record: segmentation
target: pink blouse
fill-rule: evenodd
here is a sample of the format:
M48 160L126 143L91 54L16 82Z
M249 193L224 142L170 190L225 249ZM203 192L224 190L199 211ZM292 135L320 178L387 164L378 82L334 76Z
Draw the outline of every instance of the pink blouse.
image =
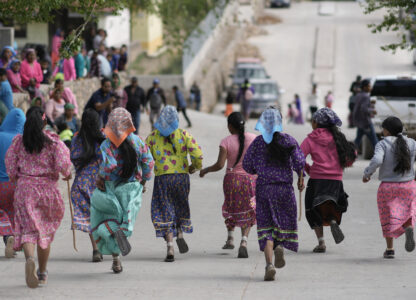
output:
M64 112L65 101L62 98L59 103L54 100L55 99L51 99L46 103L45 108L45 113L50 119L53 123L55 120L55 119L62 115Z
M7 78L12 88L13 93L17 93L22 92L16 87L18 86L22 87L22 83L20 73L14 73L12 69L8 69L7 72Z
M22 87L25 88L29 86L29 82L31 78L35 78L37 81L36 88L39 88L41 81L42 83L43 77L43 73L40 65L36 60L31 64L28 63L27 60L23 60L21 64L21 68L20 72L22 84Z

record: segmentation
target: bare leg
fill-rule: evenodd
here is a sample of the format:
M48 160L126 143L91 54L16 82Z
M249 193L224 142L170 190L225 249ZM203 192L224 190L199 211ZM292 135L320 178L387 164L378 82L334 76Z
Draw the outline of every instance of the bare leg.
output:
M266 263L266 265L272 264L273 256L273 245L274 245L273 241L269 240L267 240L266 246L264 250L265 257Z
M241 227L242 237L248 237L249 233L251 228L247 226L248 227L242 228ZM247 247L247 241L246 241L242 239L241 242L241 244L239 245L246 247Z
M171 231L170 233L166 235L166 241L168 245L167 250L167 255L174 255L173 238L173 234ZM178 235L179 237L179 234Z
M386 239L387 249L393 249L393 238L389 237L384 238Z
M226 242L222 249L234 249L234 239L233 234L234 236L234 229L236 228L229 226L227 226L227 232L228 234Z
M317 237L319 245L314 248L314 252L320 253L318 252L324 252L326 251L326 247L324 239L324 237L323 226L314 228L315 233Z
M94 250L98 250L98 248L94 239L92 235L93 234L89 234L89 235L93 249Z
M47 268L47 264L50 252L50 244L46 249L42 249L38 244L37 249L38 258L39 268L39 272L42 273L46 272Z
M26 259L30 257L34 257L35 248L35 244L29 243L25 243L24 245L23 243L23 248L25 256Z

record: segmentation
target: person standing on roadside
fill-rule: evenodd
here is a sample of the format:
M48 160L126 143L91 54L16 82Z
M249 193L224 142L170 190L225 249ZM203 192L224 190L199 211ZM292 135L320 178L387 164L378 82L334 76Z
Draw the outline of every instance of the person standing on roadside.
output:
M146 99L144 90L138 85L138 81L137 77L132 77L131 84L125 87L124 90L127 95L127 102L126 107L127 111L129 111L132 116L132 120L137 134L139 133L140 121L140 116L145 104Z
M186 101L182 93L177 86L173 86L172 89L174 93L176 102L177 104L177 109L178 113L181 112L183 113L184 117L188 124L188 127L189 129L192 125L186 113L186 109L187 105Z
M249 119L250 113L250 107L251 99L252 99L255 92L254 88L251 85L248 79L245 79L243 84L241 85L240 90L237 96L237 101L241 102L240 103L240 109L246 121Z
M198 111L200 111L201 99L201 92L199 88L199 87L196 82L194 82L190 90L191 97L190 95L191 103L192 106L194 101L195 103L195 109Z
M370 98L371 86L370 81L366 79L361 82L361 91L356 95L356 99L353 114L353 123L357 128L357 134L356 138L354 142L357 148L360 148L362 139L365 134L368 137L374 149L378 141L378 139L371 119L375 112L371 105Z
M348 115L349 128L353 128L354 126L353 121L353 117L352 117L354 109L355 102L355 98L357 94L361 91L361 83L362 77L359 75L357 75L356 80L351 84L350 91L352 93L349 99L348 108L349 106L349 117Z
M318 109L318 107L319 91L315 82L312 86L312 90L308 97L309 107L311 118L311 120L313 115Z
M150 109L149 116L151 125L153 131L154 127L155 119L157 120L159 118L162 106L162 103L165 107L166 105L166 98L164 92L164 91L160 86L160 81L157 77L153 81L153 87L149 89L147 94L145 106L147 110L147 103L149 103Z
M95 110L99 113L101 121L101 127L105 126L107 122L109 113L111 112L112 105L115 99L114 96L110 92L112 88L111 80L107 78L103 78L101 82L101 88L92 94L91 98L90 98L85 107L84 110L91 108Z

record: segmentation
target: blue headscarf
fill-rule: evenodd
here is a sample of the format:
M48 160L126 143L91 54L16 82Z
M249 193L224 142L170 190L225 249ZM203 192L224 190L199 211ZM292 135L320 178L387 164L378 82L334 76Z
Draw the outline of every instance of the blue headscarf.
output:
M2 57L4 53L4 51L8 49L9 50L12 52L12 58L16 56L17 54L13 47L11 46L4 46L2 49L2 51L0 55Z
M282 119L281 114L279 110L275 108L267 108L262 114L256 125L255 130L260 131L262 135L264 141L268 144L272 143L274 133L277 132L281 132L282 130Z
M166 105L163 109L160 116L154 126L159 131L162 136L167 137L179 127L179 119L178 114L176 108L170 105Z

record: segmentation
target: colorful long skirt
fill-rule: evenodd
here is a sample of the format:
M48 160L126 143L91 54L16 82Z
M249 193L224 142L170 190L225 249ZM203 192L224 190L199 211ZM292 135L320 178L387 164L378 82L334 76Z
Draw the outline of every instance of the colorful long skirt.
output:
M4 236L13 235L13 224L14 216L13 199L15 191L16 185L11 182L0 182L0 236Z
M416 214L416 182L412 180L408 182L399 182L395 183L387 182L382 182L379 187L377 195L377 201L380 219L383 235L383 237L389 237L396 238L402 235L404 231L403 225L409 220L411 220L411 225L414 226Z
M240 174L229 173L225 175L223 183L224 197L225 199L222 208L222 212L228 230L233 230L236 226L241 228L250 227L256 224L256 215L255 211L256 207L255 194L255 179L253 176Z
M193 229L190 217L190 211L188 199L190 188L190 180L188 174L168 174L155 177L151 208L151 214L152 220L156 233L156 237L164 237L171 232L175 236L177 236L177 230L179 227L183 233L192 233Z
M15 250L20 250L24 243L38 244L42 249L46 249L53 240L56 232L59 227L64 216L65 206L57 185L57 182L46 178L32 178L21 177L18 181L14 197L14 203L15 217L14 222Z
M127 237L131 237L133 230L137 215L141 206L142 198L142 193L143 187L137 182L133 182L116 184L115 182L106 181L105 186L106 190L104 192L96 188L91 198L91 231L100 252L106 255L117 254L121 253L119 247L114 237L113 233L121 229Z
M347 211L348 203L348 196L344 191L343 186L343 182L339 180L315 179L309 179L307 186L305 198L305 208L306 218L309 224L312 229L323 226L329 226L331 221L334 220L340 225L341 224L342 214Z
M73 204L74 210L74 215L73 222L76 229L85 232L91 232L90 219L90 199L96 187L96 179L98 172L98 168L88 168L89 172L87 173L77 174L74 180L71 190L71 199Z
M292 184L284 183L277 183L273 184L256 186L256 213L258 238L260 249L263 252L268 240L273 241L275 249L279 245L290 250L297 252L298 248L297 221L297 209L296 200Z

